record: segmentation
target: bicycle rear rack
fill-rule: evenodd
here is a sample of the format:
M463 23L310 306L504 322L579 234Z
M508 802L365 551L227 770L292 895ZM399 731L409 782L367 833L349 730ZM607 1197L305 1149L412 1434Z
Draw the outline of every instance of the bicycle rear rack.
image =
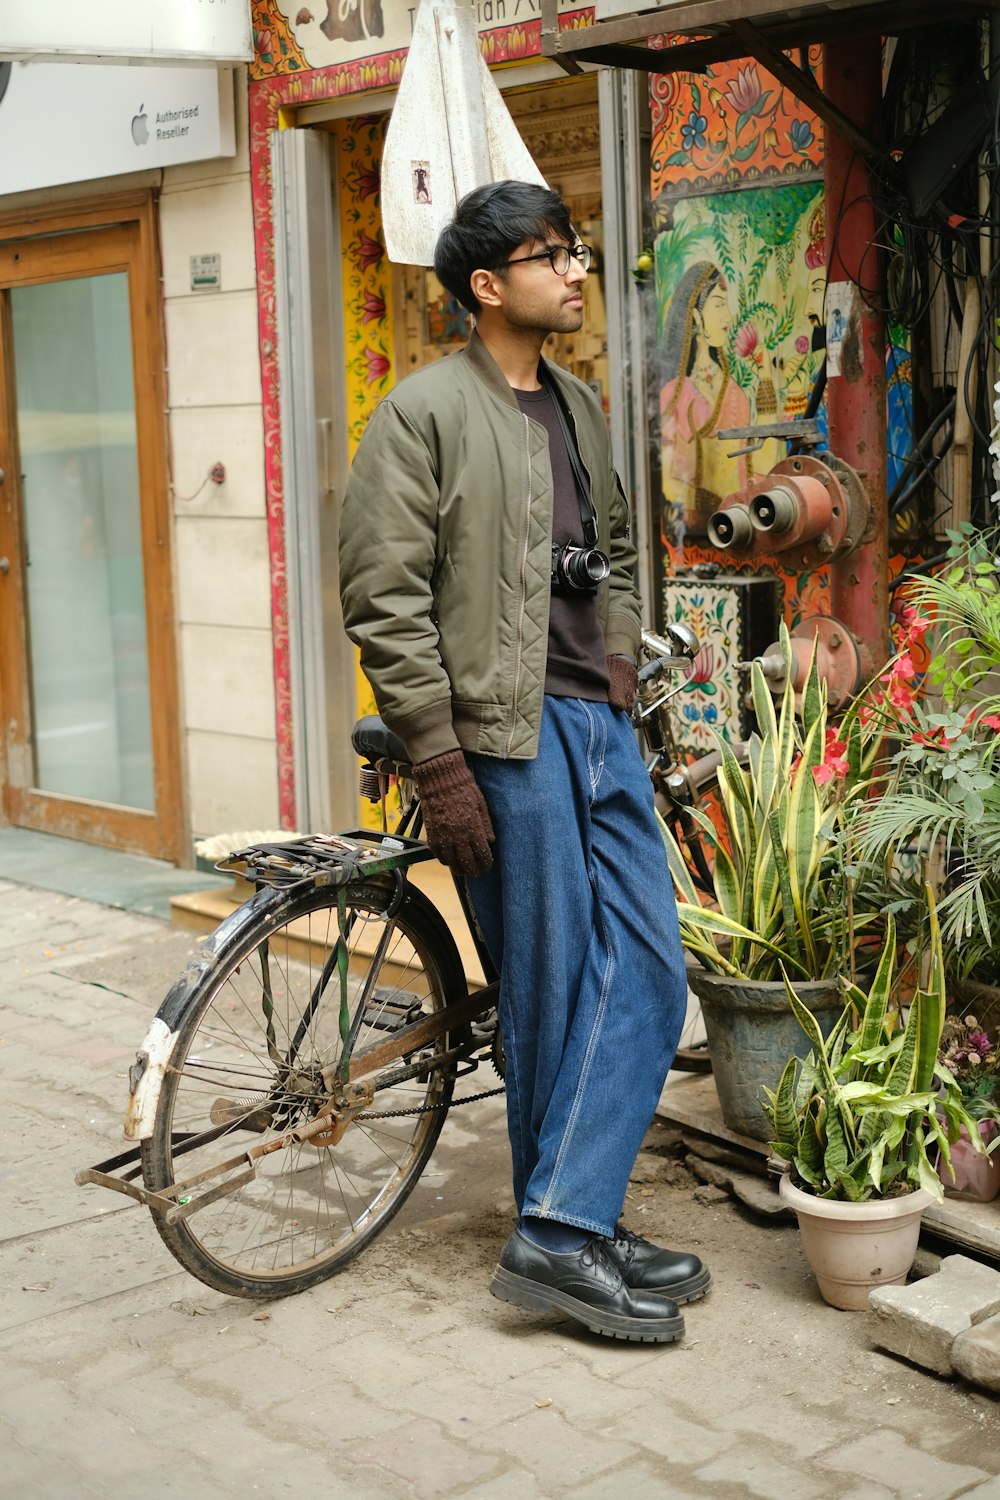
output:
M215 868L224 873L238 873L255 886L288 889L306 885L337 888L387 872L402 872L411 865L432 857L430 849L423 841L407 837L357 830L343 835L315 835L302 839L255 845L233 852L215 864Z

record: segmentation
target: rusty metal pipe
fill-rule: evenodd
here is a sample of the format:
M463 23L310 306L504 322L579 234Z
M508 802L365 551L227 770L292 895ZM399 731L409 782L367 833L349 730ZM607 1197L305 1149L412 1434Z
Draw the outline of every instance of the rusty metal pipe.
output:
M827 129L824 162L828 289L845 282L856 284L854 325L844 342L839 375L829 374L826 387L830 449L861 474L870 504L870 520L859 548L831 564L830 612L845 624L858 643L864 677L873 675L889 656L888 605L888 512L886 496L886 432L885 321L878 309L885 305L884 276L877 246L876 220L869 169L855 147L833 127ZM876 35L835 38L824 44L823 77L826 96L849 120L870 132L882 110L882 66L880 37Z
M741 550L751 546L754 539L754 529L750 512L746 505L736 504L724 508L716 512L710 517L707 528L708 539L713 546L720 550Z

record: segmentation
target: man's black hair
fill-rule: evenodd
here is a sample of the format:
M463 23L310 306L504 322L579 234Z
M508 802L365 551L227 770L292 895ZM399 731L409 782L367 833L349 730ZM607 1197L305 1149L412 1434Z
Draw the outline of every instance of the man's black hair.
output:
M499 271L515 249L526 242L555 240L570 245L576 240L566 205L558 193L539 185L506 179L474 189L458 202L453 220L443 229L436 243L434 269L443 286L475 315L480 306L470 287L471 274L478 269Z

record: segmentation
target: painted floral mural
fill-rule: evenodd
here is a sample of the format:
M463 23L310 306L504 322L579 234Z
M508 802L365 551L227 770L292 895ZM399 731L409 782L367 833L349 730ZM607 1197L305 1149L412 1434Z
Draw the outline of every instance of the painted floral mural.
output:
M696 75L685 73L655 75L651 81L652 130L651 190L654 201L736 185L814 177L822 167L822 126L802 102L784 88L755 60L735 60L712 64ZM809 63L819 78L821 48L809 49Z
M663 531L666 538L705 534L709 516L753 475L767 472L784 454L784 446L769 438L750 451L751 440L718 440L717 431L757 426L802 414L823 352L814 331L822 325L824 280L822 186L816 182L687 198L672 205L670 227L657 238L656 257L660 368L660 435L662 447Z

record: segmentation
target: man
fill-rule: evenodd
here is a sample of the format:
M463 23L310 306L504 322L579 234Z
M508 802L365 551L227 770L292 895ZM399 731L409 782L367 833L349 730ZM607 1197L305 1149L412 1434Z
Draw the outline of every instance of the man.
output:
M412 757L431 850L467 880L473 907L501 977L499 1015L505 1045L508 1116L518 1226L505 1245L490 1289L499 1297L532 1309L557 1309L606 1336L667 1343L684 1331L677 1305L705 1294L711 1277L696 1256L658 1249L618 1225L629 1175L673 1057L687 1003L684 967L664 850L653 815L652 790L630 725L641 621L628 507L614 472L604 415L587 386L539 357L547 334L580 330L590 251L578 241L561 197L540 186L504 180L467 194L437 243L438 279L475 315L475 330L466 349L403 380L374 412L354 462L340 531L343 614L381 711Z

